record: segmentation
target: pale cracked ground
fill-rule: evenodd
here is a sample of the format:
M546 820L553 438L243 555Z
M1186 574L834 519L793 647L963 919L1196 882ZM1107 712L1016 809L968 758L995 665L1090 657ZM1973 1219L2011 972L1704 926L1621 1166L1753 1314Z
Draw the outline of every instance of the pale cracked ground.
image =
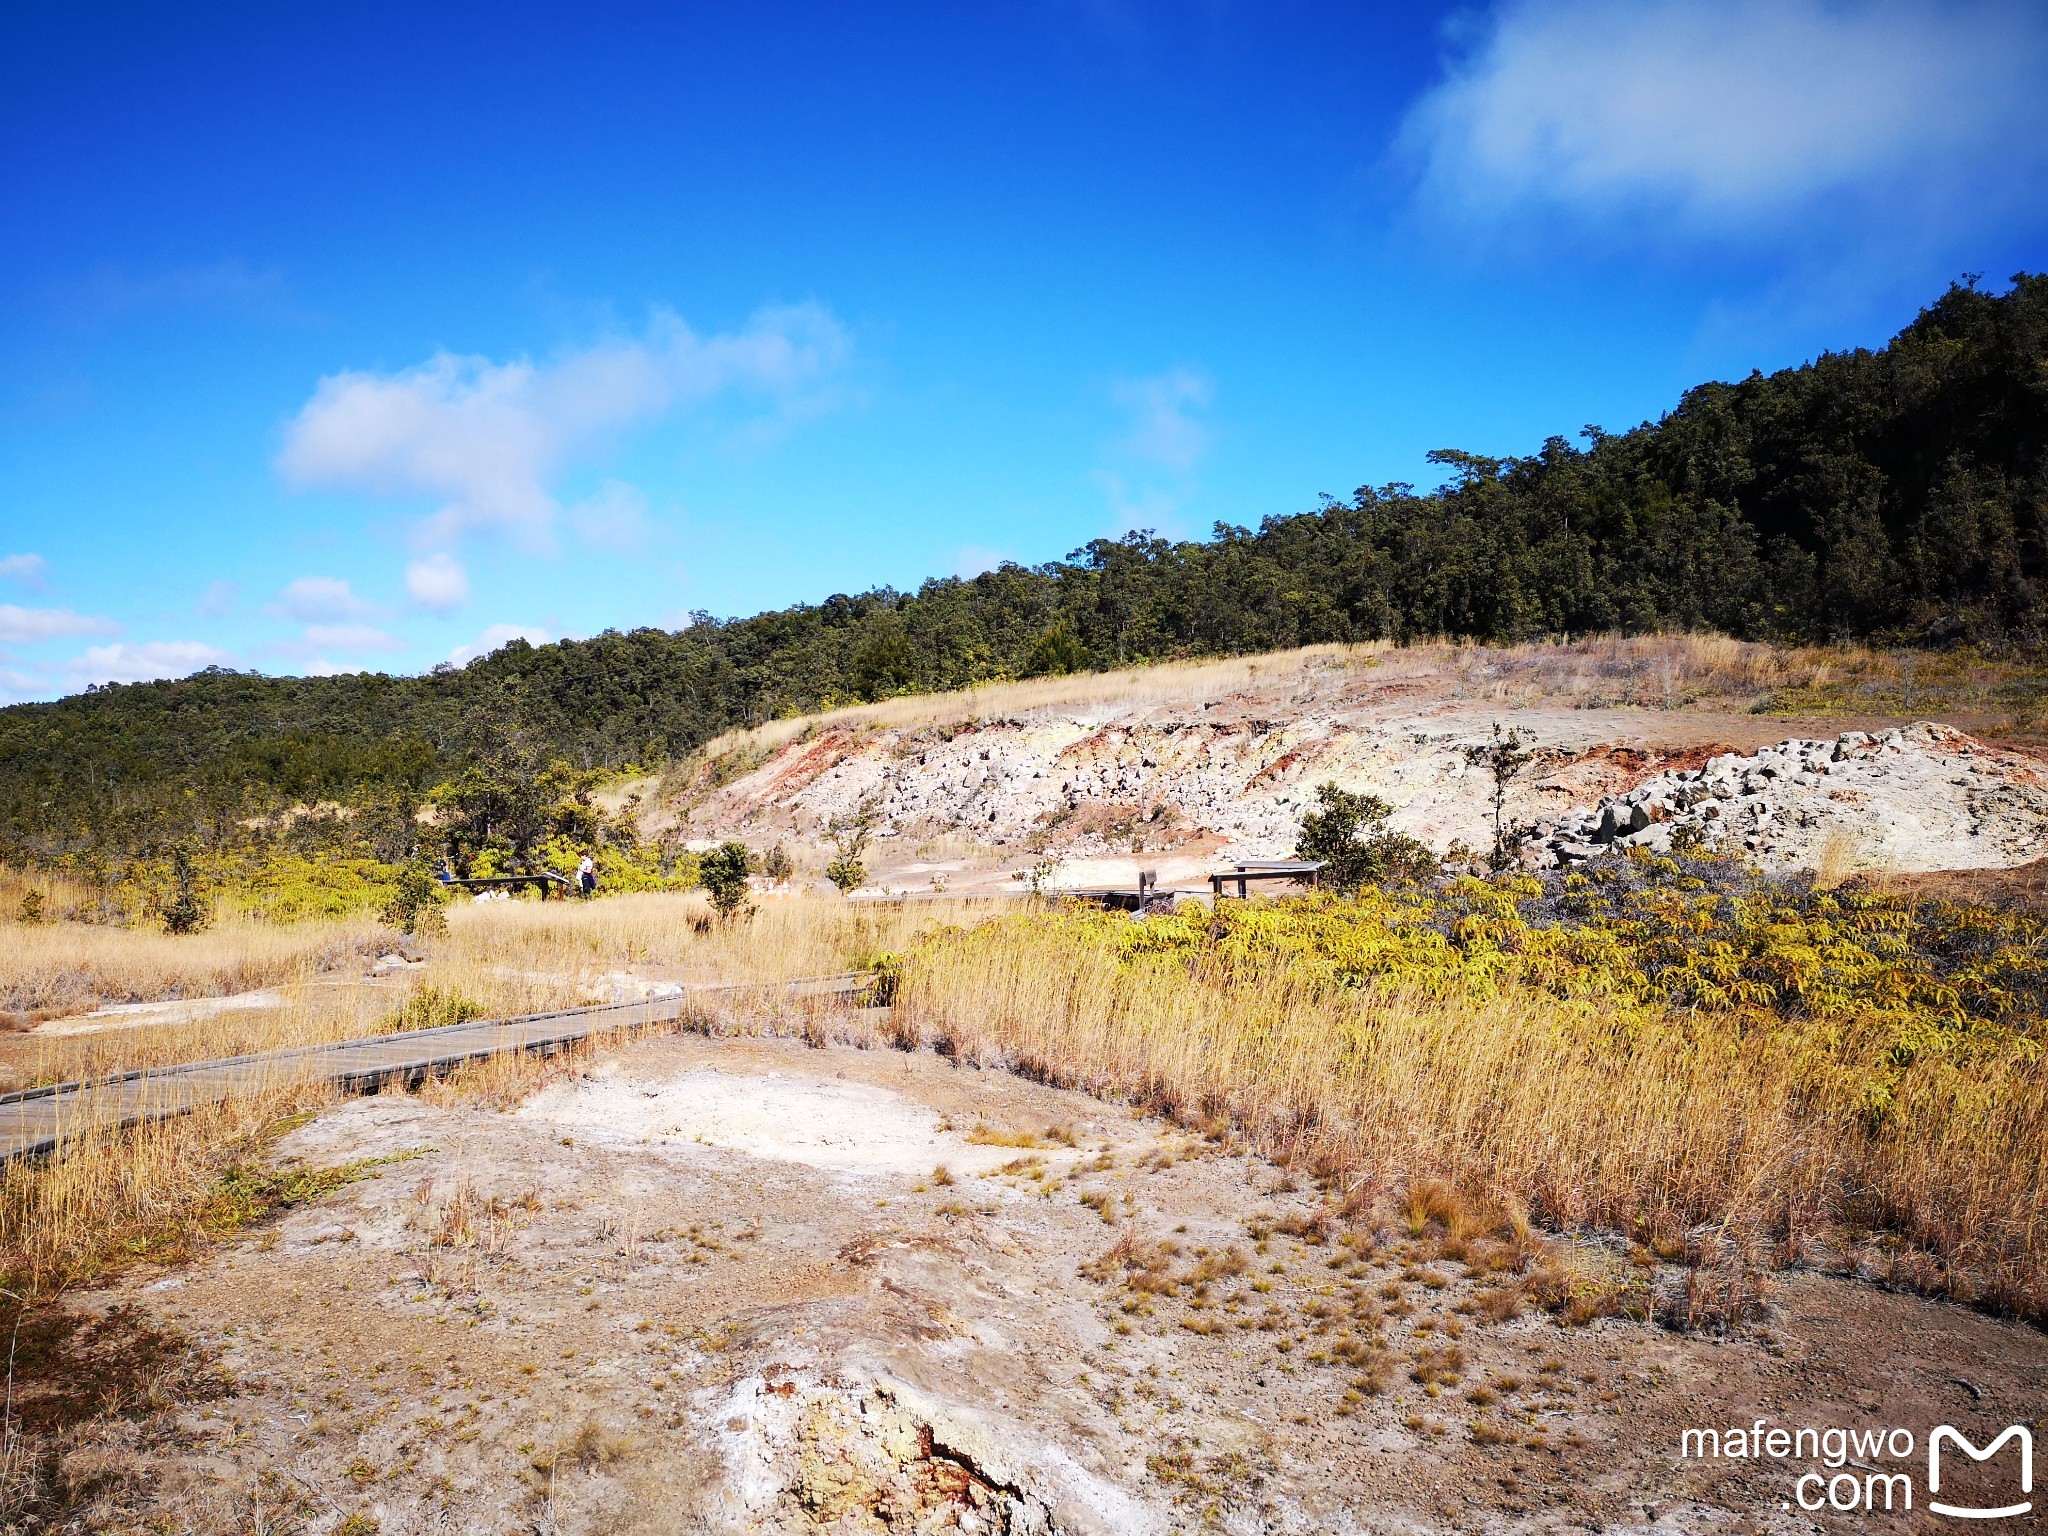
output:
M92 1527L157 1531L616 1532L1719 1531L1914 1528L1915 1516L1811 1517L1785 1511L1786 1469L1678 1462L1678 1430L1699 1424L1958 1425L1974 1435L2043 1412L2048 1338L1968 1312L1813 1275L1782 1279L1768 1328L1725 1343L1612 1320L1567 1330L1540 1316L1485 1326L1453 1310L1472 1293L1458 1266L1387 1246L1371 1264L1275 1233L1244 1275L1213 1285L1205 1308L1128 1296L1079 1273L1128 1223L1195 1256L1252 1244L1246 1222L1314 1209L1276 1168L1095 1100L924 1054L676 1036L628 1046L507 1111L393 1095L350 1101L290 1135L279 1155L317 1168L375 1156L396 1159L192 1268L139 1273L80 1305L130 1304L189 1335L236 1383L230 1395L102 1424L66 1470L103 1484ZM1344 1404L1354 1371L1325 1359L1370 1295L1398 1365L1383 1393ZM1465 1360L1462 1380L1425 1389L1410 1364L1452 1335ZM969 1142L977 1125L1007 1134L1062 1129L1078 1143L1027 1150Z

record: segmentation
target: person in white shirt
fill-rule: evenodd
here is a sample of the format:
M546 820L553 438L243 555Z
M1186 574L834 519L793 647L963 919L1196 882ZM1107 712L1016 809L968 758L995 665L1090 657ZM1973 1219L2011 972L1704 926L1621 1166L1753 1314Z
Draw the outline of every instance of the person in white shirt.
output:
M595 862L591 855L585 853L578 866L578 884L581 893L586 899L594 894L597 881Z

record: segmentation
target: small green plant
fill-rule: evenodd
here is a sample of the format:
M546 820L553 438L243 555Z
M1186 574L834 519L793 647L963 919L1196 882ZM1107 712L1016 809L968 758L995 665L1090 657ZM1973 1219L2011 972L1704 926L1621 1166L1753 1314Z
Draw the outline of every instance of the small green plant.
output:
M778 843L762 858L762 873L770 880L779 883L789 880L794 873L795 865L782 844Z
M466 1022L483 1016L485 1010L479 1003L458 991L428 985L416 989L403 1004L383 1020L383 1032L391 1033L441 1027Z
M890 952L882 952L866 959L861 967L872 971L872 979L868 987L866 1001L869 1006L886 1008L894 1006L902 976L903 960L900 955Z
M827 830L833 841L836 856L826 869L826 875L843 894L849 893L864 883L868 876L863 855L873 835L879 812L874 798L870 796L861 800L851 812L830 822Z
M447 922L443 907L445 892L422 856L416 856L400 867L393 893L381 912L382 921L406 934L423 937L434 937L447 933Z
M276 1170L267 1170L238 1163L230 1165L218 1178L197 1220L201 1230L219 1237L250 1227L283 1210L314 1201L339 1188L366 1179L378 1178L383 1168L422 1157L432 1149L417 1146L391 1154L348 1162L337 1166Z
M1505 800L1508 787L1535 758L1518 729L1504 731L1497 720L1493 725L1490 741L1464 748L1464 756L1472 766L1485 768L1492 778L1491 807L1494 838L1490 861L1491 868L1497 873L1509 868L1529 834L1529 829L1507 823L1505 816Z
M729 922L738 917L750 914L753 909L748 897L748 877L753 865L753 855L745 845L736 841L728 841L701 856L699 867L699 877L720 920Z
M40 889L30 888L21 897L18 916L21 923L25 925L40 925L44 920L45 913L44 896Z
M202 931L211 920L210 906L198 892L197 877L187 848L179 844L172 852L172 893L160 908L159 915L166 932L175 935L187 935Z

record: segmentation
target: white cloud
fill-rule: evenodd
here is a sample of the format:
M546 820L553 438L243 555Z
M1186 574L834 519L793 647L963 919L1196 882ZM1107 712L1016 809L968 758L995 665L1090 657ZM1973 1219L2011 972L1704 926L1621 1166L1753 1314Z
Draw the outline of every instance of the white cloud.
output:
M103 682L135 682L182 677L207 666L232 664L233 656L210 645L194 641L159 641L134 644L120 642L91 648L64 664L64 670L72 686Z
M551 486L565 465L590 455L626 428L730 394L752 397L771 415L789 418L819 407L823 386L844 364L852 346L846 330L821 306L762 309L742 331L699 336L670 311L658 312L644 338L608 341L542 364L439 353L418 367L391 374L350 371L326 377L288 427L277 465L290 483L440 500L442 504L420 529L425 543L446 543L471 530L508 532L533 548L549 548L560 509Z
M2048 9L1999 0L1502 0L1477 32L1475 45L1410 112L1401 143L1419 166L1425 201L1455 217L1487 223L1536 208L1597 215L1642 212L1708 229L1742 228L1840 194L1883 198L1895 219L1900 199L1978 198L1998 176L2024 178L2041 163L2048 114Z
M1123 477L1107 471L1098 471L1095 477L1111 506L1111 520L1106 530L1110 535L1120 535L1129 531L1147 529L1168 537L1185 537L1188 531L1181 516L1182 507L1192 494L1189 487L1168 488L1127 482Z
M1112 390L1115 400L1130 416L1129 430L1119 445L1125 454L1181 475L1190 472L1206 453L1210 440L1209 430L1194 414L1212 403L1214 384L1204 372L1188 368L1173 368L1152 376L1118 381Z
M284 588L270 606L272 614L304 623L330 622L363 618L375 612L375 606L353 593L350 582L338 578L308 576L295 579Z
M490 626L474 641L456 647L448 654L448 662L459 667L494 652L513 640L520 639L535 645L547 644L553 637L543 628L501 623Z
M567 521L585 543L595 547L623 552L635 551L644 544L650 530L647 497L633 485L608 479L594 495L569 509Z
M434 613L448 613L466 605L471 597L467 572L461 563L447 552L435 552L409 563L405 573L407 591L421 608Z
M117 633L120 627L109 618L82 615L69 610L27 608L0 603L0 643L29 643L53 638Z
M22 553L0 557L0 579L16 580L29 585L39 585L47 569L47 563L42 556L32 553Z

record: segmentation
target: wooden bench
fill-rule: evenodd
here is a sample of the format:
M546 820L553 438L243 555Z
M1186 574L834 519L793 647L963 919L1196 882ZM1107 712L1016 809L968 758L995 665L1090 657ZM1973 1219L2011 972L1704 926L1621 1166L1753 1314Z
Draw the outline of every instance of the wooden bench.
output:
M1226 895L1225 886L1235 884L1238 899L1247 899L1249 883L1256 881L1293 881L1315 888L1319 885L1320 870L1325 866L1323 861L1245 861L1235 864L1233 871L1212 873L1209 877L1213 899L1220 900Z
M484 877L437 877L444 886L476 890L502 888L510 890L532 885L544 900L548 899L550 886L559 886L564 892L573 893L579 889L575 881L551 870L544 870L533 873Z

